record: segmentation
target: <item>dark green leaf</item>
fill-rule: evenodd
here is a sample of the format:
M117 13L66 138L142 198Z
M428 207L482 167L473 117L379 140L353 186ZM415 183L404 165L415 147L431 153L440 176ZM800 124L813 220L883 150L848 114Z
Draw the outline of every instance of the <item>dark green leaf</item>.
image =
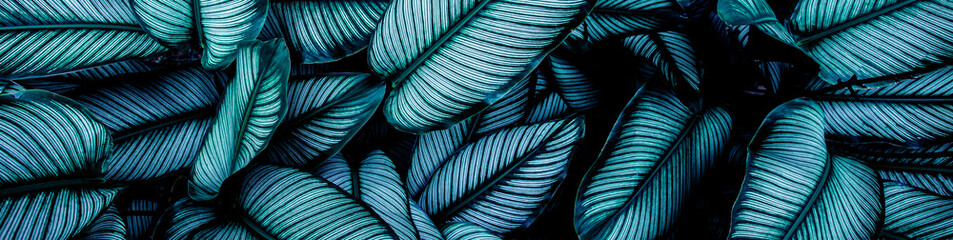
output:
M641 34L628 37L623 40L624 47L632 51L637 55L646 59L651 62L661 70L662 74L665 78L672 86L677 87L684 85L693 90L698 91L701 77L702 71L698 66L693 47L692 47L686 34L670 31L650 34Z
M930 191L943 196L953 197L953 142L940 145L918 148L903 148L892 146L876 145L844 146L832 147L831 151L836 151L838 155L843 155L870 163L871 167L879 173L881 179L899 182L914 187Z
M307 63L322 63L334 61L353 54L365 48L368 44L372 34L390 1L386 0L351 0L337 1L315 0L273 0L270 4L268 17L258 39L265 40L276 38L284 38L292 52L293 61Z
M953 198L934 195L908 186L893 182L885 182L884 187L885 216L883 229L884 235L901 236L895 238L918 239L948 239L953 238Z
M657 30L664 25L665 21L672 21L678 16L679 6L674 0L601 0L596 2L589 15L581 25L572 31L567 42L575 44L571 47L585 49L586 45L598 43L609 38L639 32L643 33L647 31Z

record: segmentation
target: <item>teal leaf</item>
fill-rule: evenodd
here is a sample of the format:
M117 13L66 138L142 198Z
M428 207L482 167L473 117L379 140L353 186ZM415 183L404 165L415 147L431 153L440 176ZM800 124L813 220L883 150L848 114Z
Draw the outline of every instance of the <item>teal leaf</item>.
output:
M264 40L275 38L284 38L292 53L292 60L296 62L311 63L324 63L334 61L352 55L368 46L372 34L390 1L386 0L355 0L335 1L313 0L279 0L270 2L269 12L263 28L258 38Z
M569 106L561 96L556 92L549 92L543 95L537 95L538 99L535 99L534 104L527 114L527 117L525 123L529 124L543 122L561 117L571 113Z
M844 146L832 147L831 151L836 151L838 155L842 155L868 162L873 169L877 171L881 179L898 182L913 187L926 190L944 196L953 197L953 143L946 143L940 145L915 148L905 148L892 146L876 145Z
M188 199L181 201L165 216L159 231L168 239L212 239L370 239L394 239L393 233L381 219L365 206L358 203L345 192L323 179L299 170L274 166L258 166L251 168L234 182L235 192L225 193L220 198L225 204L213 206L203 206L198 202Z
M99 217L91 223L79 234L71 238L75 240L85 239L94 240L123 240L127 239L126 225L121 217L115 204L113 204L104 210Z
M717 11L718 17L726 23L733 26L742 25L753 25L766 34L786 44L796 47L794 37L790 32L778 19L774 12L765 0L718 0L717 7Z
M418 232L421 240L445 240L442 234L435 224L430 218L419 206L415 201L409 199L410 207L410 213Z
M160 204L158 201L145 198L132 198L121 202L120 216L122 216L127 230L129 239L146 239L152 235L158 221L158 219L164 209L160 209Z
M739 195L732 210L730 239L871 239L877 232L877 224L881 221L882 203L881 187L874 171L863 162L849 157L829 155L824 137L824 116L816 104L803 100L794 100L777 108L770 113L749 146L746 175Z
M193 37L200 33L197 32L195 18L195 12L193 8L199 0L129 0L130 4L140 25L147 32L157 41L163 45L170 48L181 49L188 48L193 41Z
M221 91L224 87L225 75L218 73L211 73L196 67L186 68L161 70L144 73L128 73L77 85L73 91L68 91L63 94L72 98L90 110L110 131L115 142L115 151L108 159L105 177L112 182L139 183L158 179L190 167L211 123L211 110L219 100Z
M884 182L884 191L885 216L883 230L884 235L891 236L895 239L948 239L953 238L953 199L948 196L939 196L894 182Z
M610 38L635 33L644 33L650 31L655 31L664 26L666 21L673 21L679 16L680 6L674 0L642 0L638 1L628 0L601 0L596 2L588 16L581 25L572 31L567 40L575 48L585 49L587 45L599 43Z
M149 72L164 69L160 65L139 60L127 60L118 62L109 63L58 74L42 76L34 76L15 79L17 83L29 89L40 89L50 91L59 94L68 94L79 89L82 85L91 84L97 84L117 76L128 74Z
M339 151L369 119L374 113L385 94L385 85L379 80L368 74L348 73L294 76L288 83L288 110L281 123L275 131L273 139L262 153L262 157L273 163L289 166L311 168L315 168Z
M451 222L445 225L441 230L447 240L501 240L502 238L486 229L477 225L467 222L461 222Z
M812 97L823 111L828 134L838 138L838 140L853 142L879 142L884 141L903 146L928 146L953 136L953 66L944 66L918 76L903 79L892 84L862 89L851 88L837 90L823 95Z
M286 100L288 78L290 71L290 61L287 48L283 42L279 40L260 42L256 40L243 43L238 53L235 79L228 83L206 137L197 154L189 184L189 193L192 198L198 201L210 200L216 196L222 183L227 178L247 165L269 142L275 130L287 111Z
M267 14L268 0L195 0L193 8L197 7L195 17L198 21L197 28L200 38L200 43L203 48L203 52L201 60L203 66L208 69L221 69L227 67L240 53L244 41L256 39L262 28Z
M362 160L346 160L339 155L329 160L317 170L317 175L321 176L350 194L353 198L366 204L390 226L400 239L420 239L422 234L418 232L415 219L412 218L410 201L403 187L400 177L392 160L380 150L373 150ZM433 226L432 222L421 227Z
M456 2L436 1L396 0L391 3L372 38L368 52L371 69L395 87L384 103L384 116L398 130L415 133L423 133L447 128L473 115L496 101L517 83L526 79L541 60L565 38L571 30L585 17L589 3L584 0L454 1ZM487 44L487 40L497 44Z
M726 150L731 130L732 117L722 107L702 108L696 103L686 103L678 99L675 93L671 90L645 86L630 101L619 117L602 152L583 180L578 192L575 209L575 228L581 239L654 239L663 237L674 230L674 225L685 212L689 197L696 193L702 179Z
M46 75L64 72L122 60L152 57L169 50L149 37L137 24L128 2L123 0L80 0L67 2L50 0L38 0L29 2L13 1L4 3L0 11L0 52L3 56L0 60L0 78L14 78L37 75Z
M583 70L579 67L577 62L569 60L574 57L555 54L551 54L549 58L552 71L552 81L561 97L565 99L566 103L576 111L584 111L595 107L599 103L598 91L592 81Z
M624 47L632 51L636 55L646 59L658 67L665 78L672 86L677 87L684 86L693 90L698 91L702 72L698 65L693 48L686 34L668 31L650 34L641 34L628 37L623 40Z
M30 90L14 94L0 95L0 142L5 143L0 146L0 239L67 239L80 233L86 226L90 225L111 202L119 189L104 188L102 179L104 162L111 152L112 140L106 128L94 119L89 112L73 101L46 91Z
M465 144L475 140L486 134L497 131L503 128L520 124L528 107L527 99L530 91L528 82L522 82L518 84L498 101L472 118L459 123L447 129L439 130L422 135L417 139L417 143L411 156L411 164L406 183L408 191L413 198L417 198L438 167L445 163L451 154L459 149Z
M439 226L450 221L465 221L473 223L498 233L507 232L528 225L555 190L567 170L568 163L576 142L583 135L583 121L581 116L565 119L524 126L511 127L492 133L464 146L453 154L447 161L438 167L423 189L418 201L422 209L430 215Z

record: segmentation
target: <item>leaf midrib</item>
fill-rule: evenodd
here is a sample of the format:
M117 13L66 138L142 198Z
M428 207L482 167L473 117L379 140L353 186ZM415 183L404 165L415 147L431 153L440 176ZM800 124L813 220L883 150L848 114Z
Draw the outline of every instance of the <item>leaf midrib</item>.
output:
M41 30L70 29L92 29L111 30L128 31L146 33L141 27L135 25L119 24L86 23L88 24L61 24L39 25L3 26L5 27L0 27L0 32L9 31L18 31Z
M391 80L393 88L398 88L403 81L422 64L427 60L428 60L435 54L437 49L442 48L442 45L448 41L452 37L456 35L464 26L469 24L475 16L485 8L488 4L495 0L483 0L480 4L472 9L461 19L456 22L451 29L450 29L428 47L427 50L415 58L415 60L402 71L401 74Z
M822 190L826 188L829 181L831 177L831 173L835 159L831 157L826 157L827 164L825 164L821 177L818 182L818 183L812 190L811 195L808 199L804 206L799 212L795 220L787 231L785 235L782 239L787 240L792 239L798 228L801 223L806 218L817 199L821 193Z
M46 181L42 180L35 182L9 187L0 188L0 198L3 198L11 196L19 195L31 192L48 190L53 189L67 188L76 187L91 188L102 185L105 181L105 179L100 177L81 177L77 178L73 178L56 180Z
M156 120L157 124L153 124L145 127L137 128L133 128L126 130L117 132L112 135L115 142L120 142L125 139L158 129L184 122L210 116L210 115L207 111L209 107L203 107L178 115ZM166 120L170 118L176 118L173 120Z
M812 34L797 40L797 45L802 46L812 42L823 38L859 24L863 23L887 13L892 12L905 6L920 0L904 0L885 7L865 14L846 22L839 24L838 25L827 29L818 33Z
M659 162L655 166L650 174L643 179L645 179L644 183L654 178L658 173L662 167L670 162L673 154L677 148L683 144L688 134L697 127L697 124L701 118L703 112L699 112L694 115L680 132L678 138L673 143L671 148L667 150L663 156L659 158ZM607 223L612 222L620 216L621 211L616 211L610 217L591 228L597 230L594 232L588 232L588 235L597 235L603 232L603 228ZM641 184L631 195L632 195L620 209L625 209L634 204L636 197L640 195L646 188L648 184ZM589 238L593 238L593 236L589 236Z
M826 95L811 97L816 100L827 101L835 101L858 102L885 102L908 103L948 103L953 102L953 96L928 97L916 96L876 96L872 97L860 96L856 96Z
M478 188L473 191L465 193L461 199L450 204L449 207L433 215L432 219L436 219L435 223L443 223L447 221L451 214L456 212L493 187L499 182L520 166L527 160L536 155L538 151L548 144L552 138L552 134L556 134L571 123L567 122L553 128L557 129L538 145L517 160L515 161L502 171L492 177L490 181L487 181Z

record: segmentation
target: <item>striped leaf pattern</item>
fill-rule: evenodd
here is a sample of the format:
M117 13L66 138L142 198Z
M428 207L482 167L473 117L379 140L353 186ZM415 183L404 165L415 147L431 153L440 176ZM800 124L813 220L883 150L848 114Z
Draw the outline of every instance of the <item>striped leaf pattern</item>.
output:
M946 239L953 238L953 199L948 196L939 196L895 182L883 182L885 211L883 235L897 239Z
M267 14L268 0L192 0L198 1L196 10L197 28L203 49L201 62L206 69L223 69L232 63L240 53L243 42L256 39L262 28Z
M684 86L695 91L699 90L699 80L702 74L697 62L694 51L686 34L670 31L651 34L642 34L626 37L623 41L624 47L632 51L636 55L646 59L659 68L665 78L672 86L677 87Z
M106 128L95 120L89 112L73 101L46 91L30 90L12 94L0 95L0 139L4 144L0 145L0 212L0 239L67 239L76 235L95 221L100 212L107 208L119 189L102 187L104 162L111 152L112 140Z
M416 133L423 133L447 128L469 117L496 101L515 84L526 79L543 57L560 43L585 15L588 3L583 0L535 0L437 1L395 0L389 6L372 38L368 52L371 69L393 85L394 89L385 101L384 114L389 122L399 130ZM490 40L498 44L489 44L479 39Z
M384 97L385 84L368 74L359 74L341 73L313 76L295 76L288 82L288 110L281 123L275 131L274 139L262 153L262 156L270 162L289 166L314 168L338 152L371 117Z
M138 26L127 0L77 0L68 2L49 0L37 0L35 1L0 1L0 57L0 78L15 78L36 75L46 75L64 72L122 60L152 57L168 50L151 38Z
M293 62L312 63L324 63L334 61L351 55L365 48L369 43L372 33L375 29L389 2L388 0L355 0L335 1L313 0L271 0L269 7L269 12L263 28L258 38L262 40L281 38L285 40L292 52L292 58Z
M147 32L157 41L164 46L177 49L188 48L192 42L195 36L202 33L197 32L195 19L194 2L200 0L129 0L140 26Z
M219 104L217 112L213 119L207 135L196 156L189 184L189 194L192 199L199 201L210 200L216 196L222 183L232 174L243 168L268 144L275 130L287 111L286 102L286 87L290 70L290 61L287 48L283 42L275 40L265 42L251 41L243 43L239 52L236 77L227 86Z
M448 240L500 240L501 238L488 230L484 228L474 224L466 222L450 222L444 226L441 230Z
M641 33L659 29L667 20L671 21L676 17L679 7L674 0L601 0L596 2L590 13L581 26L572 31L567 42L586 45L574 47L583 49L587 45L601 42L609 38L634 33Z
M731 116L722 108L705 108L700 110L697 104L681 102L672 91L649 85L640 90L619 117L605 148L582 182L576 202L575 227L581 239L656 239L668 234L684 212L685 204L706 173L726 150L731 127Z
M439 226L448 221L465 221L473 223L498 233L507 232L525 225L539 210L564 175L576 141L582 136L583 128L582 117L566 119L504 129L481 138L457 151L442 165L437 169L419 197L418 202L423 210L433 217Z
M127 236L127 231L126 224L120 216L117 207L113 204L106 208L96 220L89 224L83 232L71 238L72 239L107 240L125 240Z
M870 163L871 167L879 174L881 179L902 183L909 186L926 190L939 195L953 197L953 142L934 146L917 148L912 148L878 145L842 146L832 147L831 151L835 151L840 155L844 155Z
M881 187L873 170L865 163L848 157L829 155L824 139L824 117L818 105L804 100L794 100L777 108L770 113L749 146L748 165L741 192L732 211L730 239L871 239L876 232L883 208Z

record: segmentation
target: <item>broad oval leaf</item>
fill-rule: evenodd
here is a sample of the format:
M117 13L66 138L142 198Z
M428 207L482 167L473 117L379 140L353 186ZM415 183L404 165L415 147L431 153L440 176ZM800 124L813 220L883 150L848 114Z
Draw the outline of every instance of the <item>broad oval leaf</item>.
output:
M366 204L384 220L394 231L400 239L423 239L426 232L437 232L433 222L427 223L430 219L414 219L412 209L417 208L416 204L412 204L403 187L400 175L391 159L379 150L373 150L362 161L347 160L339 155L329 160L317 170L317 174L349 193L353 198ZM424 221L423 225L417 226L419 221Z
M592 108L599 104L598 90L592 81L595 81L588 77L578 65L578 63L570 60L573 56L551 54L549 57L552 74L552 80L557 89L558 93L563 97L568 105L577 111L584 111Z
M866 89L856 89L852 86L812 98L821 108L824 113L827 133L842 141L861 142L877 142L884 141L904 146L927 146L940 142L953 136L953 66L944 66L921 75L907 78L885 86Z
M698 91L702 72L698 65L693 48L686 34L670 31L648 34L640 34L628 37L623 40L624 47L633 51L636 55L646 59L659 68L665 78L672 86L676 87L685 86L690 89Z
M111 131L116 147L114 152L107 161L106 179L113 182L134 183L155 180L187 168L191 165L211 123L212 114L210 110L219 100L219 95L224 86L225 74L208 72L196 67L189 67L178 69L167 69L141 73L122 74L102 79L76 84L75 90L65 92L64 95L72 98L90 110Z
M646 86L638 92L619 117L601 154L583 180L578 193L575 209L575 228L581 239L654 239L663 237L673 231L674 225L685 212L688 199L699 186L702 179L728 146L732 117L722 107L702 108L696 103L685 103L678 99L674 91Z
M166 47L179 49L188 48L197 34L195 19L195 12L193 8L198 0L129 0L131 6L140 25L157 41Z
M206 137L197 154L189 184L189 196L198 201L210 200L216 196L222 183L232 174L243 168L268 144L275 130L287 111L286 102L286 87L290 70L290 61L287 48L279 39L265 42L251 41L243 43L238 53L235 79L228 83Z
M339 151L370 118L374 113L385 94L385 85L370 74L340 73L292 77L288 84L288 110L274 134L273 140L262 153L262 157L273 163L283 165L313 169Z
M310 174L293 169L267 165L250 168L246 175L234 182L235 193L224 194L222 199L231 209L223 209L216 207L203 206L189 199L181 201L163 218L162 227L158 230L168 239L232 239L237 238L260 239L394 239L393 233L382 220L369 209L355 201L345 192L323 179Z
M469 120L461 122L447 129L434 131L420 136L411 156L411 164L406 181L406 185L411 197L416 199L437 169L447 161L452 153L457 151L464 145L481 137L486 134L499 130L503 128L520 124L528 110L528 96L530 92L529 85L525 82L521 82L498 101Z
M324 63L334 61L351 55L365 48L369 43L372 34L390 1L386 0L351 0L337 1L315 0L272 0L269 6L269 12L263 28L258 38L264 40L275 38L283 38L289 46L292 52L292 60L296 62L309 63Z
M551 195L567 170L568 162L577 141L583 135L583 121L581 117L572 118L504 129L493 133L465 146L452 155L446 162L439 166L423 190L418 201L422 209L432 216L437 224L441 225L449 221L468 221L498 233L506 232L527 225Z
M137 24L128 2L124 0L76 0L63 5L63 1L49 0L37 0L33 1L5 1L0 4L0 50L0 78L14 78L35 75L48 75L123 60L155 56L168 50L152 39Z
M526 79L540 61L565 38L570 30L578 24L587 13L588 3L584 0L527 0L441 1L396 0L391 3L372 38L368 52L369 61L373 71L381 75L395 87L385 102L384 116L398 130L416 133L423 133L447 128L469 117L496 101L515 84Z
M109 156L112 146L112 140L108 131L78 104L66 98L45 91L30 90L12 94L0 95L0 142L5 143L0 146L0 239L67 239L78 234L87 226L95 221L100 212L108 206L119 190L101 186L105 158Z
M675 0L601 0L595 2L594 7L582 24L571 32L567 41L573 49L586 49L589 45L601 42L609 38L634 33L643 33L659 29L664 26L666 21L673 21L678 17L680 8Z
M881 187L873 170L863 162L848 157L829 155L824 137L824 116L816 104L803 100L795 100L778 107L769 114L749 146L746 176L732 211L730 239L871 239L876 232L883 208L881 200Z
M953 238L953 198L935 195L895 182L883 182L884 192L885 216L883 230L883 234L894 239L948 239Z
M477 225L467 222L458 222L451 222L445 225L441 230L447 240L500 240L500 237L486 229Z
M753 25L766 34L786 44L796 47L795 40L790 32L778 19L773 10L765 0L718 0L717 5L717 13L719 18L729 25Z

